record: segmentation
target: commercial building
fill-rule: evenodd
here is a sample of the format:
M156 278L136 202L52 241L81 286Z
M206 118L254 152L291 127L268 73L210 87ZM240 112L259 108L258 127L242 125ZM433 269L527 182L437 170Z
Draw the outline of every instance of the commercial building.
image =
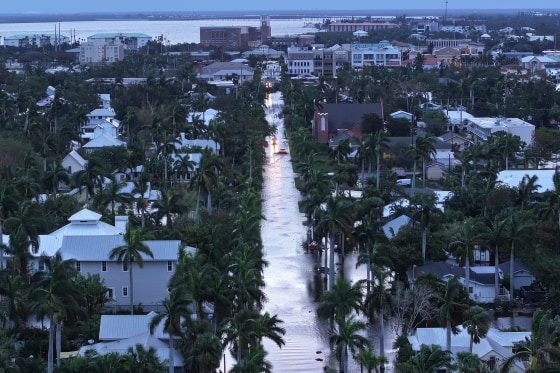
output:
M208 26L200 27L200 44L205 46L224 47L230 47L232 48L252 45L257 44L266 43L271 37L270 15L260 15L260 27L250 26L222 26L218 27L212 26Z
M152 37L146 34L140 33L101 33L99 34L95 34L87 38L87 43L92 43L96 45L123 45L124 49L129 50L136 50L141 48L145 46L148 42L152 40Z
M343 32L368 31L384 29L392 29L401 27L397 23L383 22L334 22L329 25L329 32Z
M486 117L478 118L474 117L464 119L465 127L468 132L472 135L475 142L486 142L491 135L496 132L501 131L519 136L522 141L528 145L532 144L535 126L525 121L518 118L494 118Z
M8 36L4 37L4 46L21 47L41 47L49 45L56 45L70 42L67 36L56 34L15 34L17 35Z

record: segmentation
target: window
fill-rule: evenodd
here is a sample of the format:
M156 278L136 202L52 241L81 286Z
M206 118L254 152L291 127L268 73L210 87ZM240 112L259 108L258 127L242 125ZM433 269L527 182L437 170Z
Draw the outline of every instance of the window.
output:
M124 272L128 272L128 263L123 261L122 264L122 271Z
M115 299L114 294L114 288L108 288L107 291L107 298L111 299Z
M107 263L106 261L102 261L101 266L102 273L103 272L107 272Z
M473 292L473 287L469 287L469 294L472 294Z
M167 270L168 272L172 272L173 270L173 262L171 261L167 261Z
M488 361L488 366L491 371L493 371L496 367L496 357L491 355Z
M128 287L123 287L122 290L122 296L124 297L128 297Z
M41 271L45 271L45 262L41 260L38 263L38 270Z
M74 262L76 263L76 271L81 272L81 262L79 261Z

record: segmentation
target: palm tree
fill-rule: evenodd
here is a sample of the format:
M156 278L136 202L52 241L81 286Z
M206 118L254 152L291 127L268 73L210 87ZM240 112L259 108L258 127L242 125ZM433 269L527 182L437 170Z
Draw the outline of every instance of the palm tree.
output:
M45 221L40 216L40 208L37 204L30 201L24 201L19 204L17 209L13 211L11 216L4 221L4 226L7 233L15 239L16 237L19 239L24 241L31 246L32 250L36 253L39 247L39 231L45 227Z
M514 266L516 243L523 244L525 238L529 233L532 226L528 217L527 213L519 212L521 213L511 213L507 221L508 228L506 240L510 243L510 266L509 270L510 278L510 294L514 295Z
M267 352L261 347L255 347L247 350L245 358L241 362L237 362L234 366L230 371L232 373L272 373L272 365L265 359Z
M4 268L4 257L3 253L4 247L3 237L4 231L4 223L7 218L14 212L18 209L19 203L19 199L18 190L10 183L2 183L0 186L0 270Z
M494 275L495 287L495 297L497 300L500 294L499 289L499 249L500 245L504 244L507 238L507 226L508 220L498 216L495 216L493 220L489 222L487 226L486 235L485 239L489 246L493 246L494 255L495 277Z
M423 181L425 186L425 164L436 155L436 151L434 145L436 141L434 137L430 136L426 137L422 137L418 136L416 140L414 147L410 151L412 154L414 161L413 171L412 186L412 194L415 190L416 172L417 161L422 159L423 169Z
M370 141L370 145L376 158L376 188L379 189L380 181L381 160L383 156L383 153L389 149L389 140L387 132L382 131L378 131L373 134L369 140Z
M508 373L512 364L517 360L528 361L530 365L531 371L537 372L546 371L557 371L560 363L560 348L557 343L560 337L559 332L560 328L559 321L550 310L544 311L539 309L533 315L531 331L531 338L519 343L514 346L514 354L504 361L500 369L500 373ZM542 370L545 368L553 368L550 370Z
M116 259L118 263L125 263L129 273L130 299L130 310L132 316L134 313L133 304L133 263L136 262L139 268L143 268L144 256L152 258L155 257L150 249L142 240L142 234L141 230L133 228L129 223L126 228L126 231L123 238L124 238L125 244L112 249L109 254L109 259L114 260Z
M115 214L115 208L116 204L121 204L122 206L126 206L132 203L133 197L130 193L121 191L127 186L125 182L121 182L117 181L114 175L110 175L110 182L104 186L94 198L96 205L105 208L108 203L111 207L111 214L114 218Z
M173 227L173 215L179 215L189 211L189 204L186 199L188 195L187 193L176 190L162 190L161 195L152 205L152 209L155 210L152 215L156 216L157 220L162 220L164 216L166 219L166 224L171 230Z
M173 135L163 135L157 143L157 147L156 152L163 163L164 167L164 182L167 188L168 176L168 166L170 162L170 155L177 153L177 145L180 145L180 141Z
M489 330L491 321L489 316L487 312L482 307L478 306L471 306L465 313L465 321L463 322L463 326L467 331L470 336L470 341L469 350L472 354L473 344L480 344L481 338L485 338Z
M371 293L367 295L364 304L365 309L368 316L371 320L375 311L378 315L380 333L379 334L380 349L379 350L381 356L385 356L384 335L384 319L386 310L389 309L393 301L391 293L387 289L387 284L390 274L389 272L374 265L372 265L373 281L374 282ZM381 371L385 370L382 364Z
M458 325L457 316L462 313L465 307L464 301L466 301L465 289L461 284L457 276L456 276L441 285L438 293L436 296L436 301L439 306L438 318L441 324L444 324L446 328L446 350L451 352L451 333L457 334L458 330L456 325Z
M15 330L19 330L21 319L25 313L24 308L25 299L24 296L24 283L21 276L15 276L9 273L9 271L4 269L0 271L0 296L6 303L6 310L3 316L4 320L9 328L14 328Z
M426 346L428 345L423 344L410 360L409 365L411 373L434 373L439 369L443 367L450 368L452 360L451 353L448 349L447 351L442 350L440 346L436 345Z
M368 373L372 373L375 368L377 372L377 367L388 363L388 359L385 357L376 355L372 346L369 345L365 348L361 349L356 356L356 360L360 363L360 365L366 368Z
M187 174L195 169L196 162L190 160L190 157L188 153L184 154L178 154L173 164L173 170L175 174L184 179L186 178Z
M169 334L169 354L168 361L169 373L173 373L175 369L174 358L174 338L181 335L181 318L191 317L187 308L191 301L190 297L186 294L182 288L178 287L171 290L169 297L163 301L163 311L156 314L151 320L149 326L151 335L153 334L156 327L164 320L163 330Z
M103 184L103 178L105 174L103 167L96 158L91 158L87 163L84 169L72 174L72 184L80 188L85 186L86 194L86 203L89 203L90 196L95 194L95 188L101 189Z
M70 172L59 163L53 161L48 167L43 178L44 182L52 187L52 191L53 195L56 195L60 182L64 182L68 185L70 184L71 180Z
M502 156L504 160L505 166L505 170L508 170L509 160L510 156L516 152L518 152L522 145L520 137L516 135L502 131L494 132L491 142L491 146L494 146L497 150Z
M482 361L479 356L470 352L458 352L456 355L456 365L459 372L464 373L476 373L483 372L484 370Z
M319 317L325 319L329 319L333 322L342 322L352 311L359 312L363 306L362 301L362 287L360 282L353 284L341 277L338 277L331 289L321 294L317 311Z
M165 365L160 362L155 348L151 347L147 349L141 344L136 344L136 346L127 348L126 362L131 372L140 373L164 373L166 369Z
M363 321L356 320L355 315L351 315L339 320L338 325L337 332L329 337L330 345L335 345L341 368L341 372L348 373L348 350L355 354L357 349L362 349L369 344L369 340L358 333L366 329L366 325Z
M342 232L350 232L350 229L352 220L350 214L351 204L349 204L347 200L339 197L330 197L326 203L326 210L321 210L320 213L317 229L328 235L330 244L330 252L329 269L328 273L329 277L329 288L334 286L335 272L335 261L334 250L336 234Z
M464 261L465 265L465 286L470 294L470 262L473 256L473 246L484 242L483 238L485 234L485 226L478 218L468 217L462 222L452 234L453 241L449 244L449 248L453 250L456 258Z
M36 272L33 277L30 298L32 301L31 310L38 315L47 315L49 319L48 373L53 373L53 354L54 350L53 341L54 334L56 331L57 341L57 364L60 364L60 338L61 324L66 317L73 311L77 310L83 296L81 289L76 286L75 280L78 274L75 268L74 260L63 260L61 254L57 253L51 258L43 258L46 266L46 271Z
M197 209L197 214L199 210L199 202L202 189L207 193L207 210L210 215L212 209L212 193L218 182L218 172L222 169L223 165L220 159L208 149L204 149L200 161L200 162L190 185L198 188Z
M432 216L441 212L435 205L436 201L435 195L430 195L422 194L414 198L411 202L413 213L411 217L414 221L419 221L422 232L422 255L424 264L426 259L427 239L427 235L430 223Z
M517 189L518 195L518 201L521 207L521 210L524 210L528 209L530 204L534 204L534 201L537 193L541 185L537 184L538 179L537 175L529 176L527 173L522 179Z

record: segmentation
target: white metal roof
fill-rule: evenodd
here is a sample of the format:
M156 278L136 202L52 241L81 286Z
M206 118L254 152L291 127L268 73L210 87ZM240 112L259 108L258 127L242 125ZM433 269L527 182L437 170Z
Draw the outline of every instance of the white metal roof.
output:
M116 235L94 236L65 236L62 241L60 252L65 259L74 259L80 261L108 261L110 252L115 248L126 244L122 233ZM153 259L146 255L142 255L144 261L173 261L178 259L178 252L181 242L178 240L147 240L142 242L152 251L154 257ZM191 251L195 248L189 248Z
M542 193L548 190L550 191L554 190L553 176L556 171L554 170L548 169L546 170L508 170L499 172L497 176L497 181L505 184L509 187L518 187L520 183L525 175L529 175L531 177L534 175L538 177L536 185L540 185L536 192L538 193Z

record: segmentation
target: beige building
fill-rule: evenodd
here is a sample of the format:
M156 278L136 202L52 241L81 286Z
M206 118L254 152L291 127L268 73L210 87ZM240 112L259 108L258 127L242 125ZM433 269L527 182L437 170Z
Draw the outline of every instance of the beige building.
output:
M92 64L105 62L110 63L123 60L124 58L124 50L125 48L123 44L104 44L92 42L88 42L80 45L79 61L83 64Z

